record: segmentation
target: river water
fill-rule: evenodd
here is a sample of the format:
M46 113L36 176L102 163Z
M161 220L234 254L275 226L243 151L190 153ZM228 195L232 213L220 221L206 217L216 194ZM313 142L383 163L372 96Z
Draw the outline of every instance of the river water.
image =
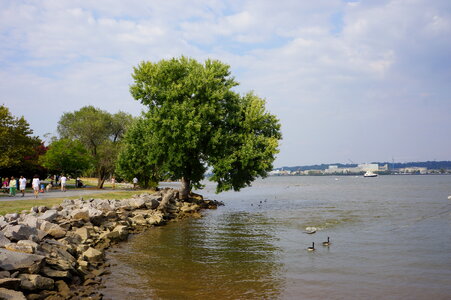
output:
M253 186L238 192L229 192L216 195L212 184L208 184L202 193L206 198L224 201L226 205L215 210L204 211L202 219L192 219L153 228L144 233L134 236L109 252L107 258L112 263L111 274L105 277L104 296L111 299L451 299L451 199L451 176L380 176L376 178L318 176L272 177L254 182ZM304 234L306 227L318 227L315 234ZM330 247L321 245L330 236ZM306 251L315 242L316 251Z

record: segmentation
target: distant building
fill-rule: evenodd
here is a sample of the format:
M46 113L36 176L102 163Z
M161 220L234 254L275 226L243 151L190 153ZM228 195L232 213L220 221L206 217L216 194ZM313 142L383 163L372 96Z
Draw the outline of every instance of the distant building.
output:
M406 167L408 168L403 168L399 169L399 173L406 174L426 174L428 173L428 169L424 167Z
M367 172L368 171L375 172L379 171L379 165L377 164L359 164L358 167L361 171Z

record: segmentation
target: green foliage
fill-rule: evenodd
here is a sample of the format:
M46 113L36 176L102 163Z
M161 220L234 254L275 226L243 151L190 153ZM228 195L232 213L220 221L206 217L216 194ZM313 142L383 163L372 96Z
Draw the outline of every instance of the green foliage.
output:
M1 104L0 109L0 168L1 172L0 176L8 176L21 174L25 175L39 169L37 162L38 156L46 151L41 146L42 143L38 137L31 136L33 133L27 121L22 117L18 118L13 116L7 107Z
M134 123L128 130L124 138L122 151L120 152L118 157L116 173L123 178L130 181L136 176L139 180L140 184L143 188L153 188L157 187L158 183L162 178L156 162L149 153L152 145L148 144L147 134L149 133L147 124L144 119L137 119Z
M149 163L156 164L173 179L181 179L191 187L199 187L208 167L212 167L214 172L212 179L218 183L217 192L232 189L238 190L248 185L258 176L265 176L272 168L272 163L277 152L278 141L281 137L279 121L273 116L265 111L265 101L250 93L243 97L231 90L238 84L230 74L229 66L215 60L208 60L201 64L195 60L182 57L178 59L164 60L157 63L143 62L135 69L133 75L134 83L130 89L134 98L150 108L142 118L146 125L141 128L145 133L142 138L142 147L148 148L146 154Z
M127 128L133 119L131 115L123 112L119 112L113 115L107 112L91 106L86 106L72 113L65 113L61 118L58 124L58 132L62 138L80 141L88 151L92 159L95 173L98 178L98 187L102 189L105 179L114 172L118 153L120 148L120 142Z
M73 177L79 176L92 165L92 158L86 149L80 141L67 139L61 139L52 142L49 146L49 148L45 155L40 158L41 164L52 172L62 173L70 175Z

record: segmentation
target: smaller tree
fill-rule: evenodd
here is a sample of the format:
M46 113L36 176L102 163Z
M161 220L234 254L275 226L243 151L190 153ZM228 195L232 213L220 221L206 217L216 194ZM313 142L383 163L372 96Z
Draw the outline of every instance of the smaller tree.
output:
M75 177L80 175L92 165L92 159L89 153L80 141L67 139L61 139L52 142L49 146L49 148L45 155L41 157L40 161L44 167L50 170L48 171L67 174Z

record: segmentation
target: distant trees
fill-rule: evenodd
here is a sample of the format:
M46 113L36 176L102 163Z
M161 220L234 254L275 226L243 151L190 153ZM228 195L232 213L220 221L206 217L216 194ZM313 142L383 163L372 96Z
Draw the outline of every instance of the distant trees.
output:
M80 141L67 139L62 139L58 140L54 140L49 146L49 148L45 155L41 157L40 161L44 167L48 169L52 173L61 174L63 173L72 176L79 176L91 167L93 162L91 157L86 149Z
M121 145L121 140L127 128L131 123L133 119L131 115L123 112L119 112L115 114L111 114L103 110L90 106L85 106L79 110L71 113L65 113L60 119L57 130L61 138L72 140L78 140L87 150L91 158L94 173L98 179L97 187L102 188L105 181L115 170L117 156Z
M32 136L33 132L28 122L22 117L19 118L12 115L7 107L3 105L0 105L0 176L2 177L14 175L17 176L19 175L30 176L35 173L40 173L43 171L38 162L39 156L45 153L46 149L38 137Z
M238 84L231 75L229 66L215 60L207 60L202 64L193 59L182 57L177 59L163 60L157 63L143 62L136 67L133 74L134 83L130 89L133 97L150 109L125 137L126 144L120 156L119 164L121 170L130 172L134 169L124 163L134 159L150 169L158 166L159 171L174 179L182 181L181 198L187 198L192 187L199 187L207 169L211 168L214 174L211 179L218 183L217 192L231 189L238 190L248 185L258 176L264 177L272 168L272 164L278 151L278 142L281 138L280 125L276 117L266 112L264 100L251 93L241 96L231 89Z

